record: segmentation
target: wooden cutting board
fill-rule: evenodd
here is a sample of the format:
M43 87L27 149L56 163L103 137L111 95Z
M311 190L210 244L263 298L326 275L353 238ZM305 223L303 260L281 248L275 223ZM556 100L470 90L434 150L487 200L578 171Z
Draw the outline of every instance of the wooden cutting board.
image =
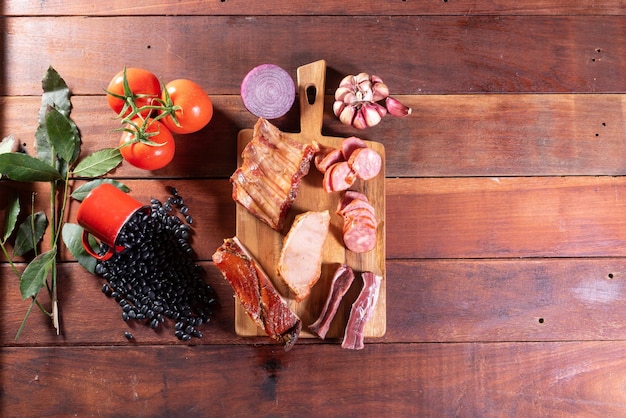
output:
M303 321L302 337L315 337L308 330L308 325L316 320L324 306L330 287L333 274L339 264L345 263L352 267L356 276L351 288L344 297L326 338L342 338L349 315L351 306L363 286L360 272L371 271L383 277L378 300L373 318L366 324L365 337L379 337L384 335L386 329L385 212L385 148L380 142L366 141L367 145L382 155L383 167L378 176L368 181L358 180L350 189L364 192L375 209L378 222L376 249L359 255L345 249L342 238L343 219L335 213L341 193L326 193L322 187L322 174L312 165L308 175L304 177L299 192L282 232L275 231L252 215L241 205L236 205L236 235L262 266L290 307ZM284 237L291 225L296 214L308 211L322 211L328 209L331 216L330 230L323 247L323 257L322 274L308 298L297 304L277 273L276 270ZM326 64L323 59L297 68L298 96L301 113L301 133L286 134L303 143L317 142L324 145L338 147L343 138L322 136L321 132L323 116ZM235 306L235 332L241 336L260 336L267 335L248 316L237 300ZM252 128L238 132L238 166L242 166L241 153L254 134Z

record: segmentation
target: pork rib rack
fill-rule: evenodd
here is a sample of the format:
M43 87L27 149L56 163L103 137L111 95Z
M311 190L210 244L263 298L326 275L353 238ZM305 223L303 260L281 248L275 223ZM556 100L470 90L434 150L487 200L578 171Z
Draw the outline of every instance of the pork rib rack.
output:
M252 139L242 151L242 165L232 175L230 179L233 186L232 196L234 200L243 206L251 213L277 231L282 230L287 214L291 208L299 190L302 178L308 173L312 159L319 148L317 143L303 144L289 137L265 119L260 118L254 126Z

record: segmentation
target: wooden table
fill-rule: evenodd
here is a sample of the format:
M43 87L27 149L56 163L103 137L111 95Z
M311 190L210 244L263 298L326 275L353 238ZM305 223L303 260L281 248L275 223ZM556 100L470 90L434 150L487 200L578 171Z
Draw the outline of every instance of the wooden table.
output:
M197 223L193 245L221 304L212 322L202 329L205 337L190 344L139 325L131 328L136 340L126 341L119 307L101 293L102 280L89 274L64 253L58 277L63 335L57 336L44 316L34 311L17 343L13 339L29 303L19 296L18 283L6 260L0 264L0 409L3 416L486 416L624 416L626 412L626 176L626 20L622 0L520 1L271 1L50 1L12 0L0 4L0 135L12 134L32 150L43 75L50 64L64 77L74 94L72 116L82 132L84 154L116 144L119 136L102 92L111 77L125 65L148 68L165 80L183 77L198 81L214 99L215 116L207 129L178 141L176 160L163 170L147 173L125 164L110 176L129 185L139 200L167 196L165 186L174 185L187 199ZM383 338L368 339L362 351L342 350L338 341L302 340L288 353L265 338L243 338L235 334L232 291L211 262L211 253L235 231L235 209L228 180L236 165L236 133L257 121L243 106L239 94L240 81L253 66L271 61L295 75L296 67L321 59L328 61L323 134L340 137L358 133L339 123L330 111L335 87L344 75L364 71L382 76L394 95L414 109L408 119L385 118L377 127L358 132L364 139L379 141L386 147L387 329ZM298 109L276 122L285 131L298 132ZM0 187L18 187L3 180Z

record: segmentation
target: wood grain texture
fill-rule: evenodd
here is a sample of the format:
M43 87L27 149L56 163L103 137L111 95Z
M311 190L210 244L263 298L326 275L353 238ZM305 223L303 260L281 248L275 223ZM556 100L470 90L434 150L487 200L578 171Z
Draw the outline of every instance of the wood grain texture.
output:
M624 177L590 177L473 178L467 179L452 178L404 179L389 181L387 202L388 236L402 236L402 239L392 240L388 246L388 257L417 258L553 257L604 256L624 256L626 249L626 224L623 216L625 185Z
M618 16L501 16L390 16L383 18L368 16L224 16L116 16L112 17L56 17L8 18L1 20L5 47L0 80L0 95L38 95L41 78L50 64L71 82L76 94L101 94L111 78L125 66L138 66L152 70L165 80L183 77L195 80L211 94L239 94L241 80L252 67L269 61L284 68L294 76L298 66L321 59L327 60L329 69L329 86L336 85L343 76L363 71L383 76L394 94L437 94L501 92L614 93L626 90L624 55L626 17ZM357 39L367 43L367 54L359 54L358 62L346 51ZM398 60L409 53L414 60ZM121 44L118 39L133 39Z
M75 0L71 2L60 0L46 1L44 8L40 2L33 0L14 0L4 5L4 14L21 16L54 15L161 15L165 9L172 15L404 15L571 15L624 15L624 3L619 0L604 0L600 1L588 0L563 0L519 1L511 0L499 1L491 0L487 1L473 0L419 2L403 0L399 1L384 1L366 0L348 4L331 0L322 0L314 3L304 0L288 1L272 0L259 3L231 0L201 0L181 2L170 0L138 0L131 3L115 0L107 2L94 2L90 0Z
M626 371L622 356L626 346L624 342L555 342L551 343L457 344L383 344L368 346L366 351L355 355L329 345L299 347L286 354L270 347L230 346L176 347L166 351L159 347L75 347L7 348L1 350L2 385L9 390L3 393L2 404L17 416L68 415L113 417L123 413L130 416L182 416L235 415L276 416L313 415L404 416L562 416L623 416L626 412L624 393L614 383L626 379ZM29 393L29 402L20 402L22 393Z
M388 177L532 176L597 175L621 176L626 174L626 142L622 139L626 126L623 116L626 112L626 96L622 94L480 94L476 95L393 95L414 109L407 118L385 117L379 125L365 131L359 131L341 124L331 111L333 98L325 96L322 132L325 136L344 137L354 135L383 144L386 150L386 173ZM228 178L236 168L237 154L237 137L240 130L252 127L257 119L244 109L240 97L217 95L213 97L215 113L209 125L198 133L177 137L177 151L173 164L154 172L147 172L125 164L112 173L111 178ZM113 131L120 126L109 110L103 96L79 96L72 97L73 109L71 115L81 130L83 156L102 148L117 146L120 134ZM40 99L36 97L0 97L1 114L0 137L12 134L32 152ZM299 109L295 106L286 117L272 122L285 132L300 132Z
M550 259L424 260L388 260L387 265L387 328L383 338L366 338L366 349L376 343L394 344L471 342L496 343L518 341L610 341L626 339L626 324L622 319L626 311L626 261L621 258L575 259ZM4 318L0 327L0 346L18 346L155 345L169 346L182 344L173 336L173 325L169 320L159 333L138 322L123 322L119 305L101 292L104 280L89 273L76 263L62 263L59 286L63 335L56 336L47 319L36 312L32 314L20 339L15 343L14 336L30 302L20 300L18 280L7 264L0 265L0 301ZM276 350L282 350L266 337L240 339L235 332L233 290L211 262L199 262L206 273L205 280L216 292L219 304L210 323L201 327L204 337L192 340L196 345L233 344L273 345ZM315 339L303 339L298 342L296 352L302 345L322 343ZM124 337L125 330L132 332L135 342L129 343ZM326 344L339 345L341 338L329 338Z
M623 0L545 0L353 1L171 1L14 0L0 3L0 139L11 133L32 153L43 73L52 64L74 91L72 115L82 131L84 155L106 146L116 146L119 136L104 99L103 87L125 64L151 69L165 80L182 77L198 81L214 99L215 115L210 125L196 134L178 138L176 161L163 170L148 173L123 164L111 176L130 185L138 200L165 196L167 185L175 185L189 202L196 228L192 243L220 302L210 323L202 327L205 336L188 345L177 340L169 323L160 332L122 321L120 305L101 294L102 280L90 275L64 252L60 262L59 291L63 335L57 337L44 316L34 311L19 341L12 340L29 303L19 296L18 279L3 257L0 266L0 416L458 416L462 417L539 416L625 416L624 380L626 259L625 178L626 7ZM364 71L382 76L393 95L414 108L411 116L402 119L387 117L378 126L359 133L363 139L380 142L386 150L386 264L387 330L382 338L368 338L362 352L342 350L337 340L302 339L288 354L265 337L243 338L235 333L233 292L209 259L223 238L236 233L236 214L228 180L237 163L237 134L257 120L243 108L238 92L242 78L254 66L268 61L282 66L295 78L298 66L321 59L327 60L322 135L340 138L356 134L330 114L334 91L343 75ZM20 190L26 203L31 189L45 194L47 185L26 185L0 180L0 221L8 188ZM301 112L296 108L274 123L285 132L299 132ZM77 204L71 204L68 220L74 220ZM133 343L123 337L125 330L134 333Z

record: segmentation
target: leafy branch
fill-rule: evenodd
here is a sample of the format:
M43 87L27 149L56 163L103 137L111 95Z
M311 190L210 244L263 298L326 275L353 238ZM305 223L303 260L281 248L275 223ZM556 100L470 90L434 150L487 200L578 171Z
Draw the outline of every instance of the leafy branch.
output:
M57 268L61 235L65 244L81 265L92 272L95 267L95 260L89 256L79 243L82 232L80 226L64 222L67 207L70 197L80 201L94 188L104 182L110 182L123 189L123 185L112 180L100 178L85 183L70 194L70 179L77 178L93 179L104 175L118 166L123 159L118 148L107 148L97 151L78 161L81 149L81 138L79 130L70 117L71 105L69 88L54 68L49 67L42 81L42 101L39 113L39 123L35 136L37 154L33 156L18 151L13 136L6 137L0 144L0 175L17 182L46 182L50 184L49 212L35 212L35 193L31 198L30 214L18 225L21 212L20 195L16 192L11 193L5 213L4 230L0 240L0 248L20 282L20 292L23 299L30 299L30 304L14 339L18 339L34 306L50 317L57 334L60 334L57 288L58 275ZM21 273L16 266L15 258L27 255L32 252L33 256ZM47 230L49 231L50 249L42 253L37 250ZM52 305L47 310L39 300L39 295L45 287ZM7 243L14 238L12 254L9 254Z

